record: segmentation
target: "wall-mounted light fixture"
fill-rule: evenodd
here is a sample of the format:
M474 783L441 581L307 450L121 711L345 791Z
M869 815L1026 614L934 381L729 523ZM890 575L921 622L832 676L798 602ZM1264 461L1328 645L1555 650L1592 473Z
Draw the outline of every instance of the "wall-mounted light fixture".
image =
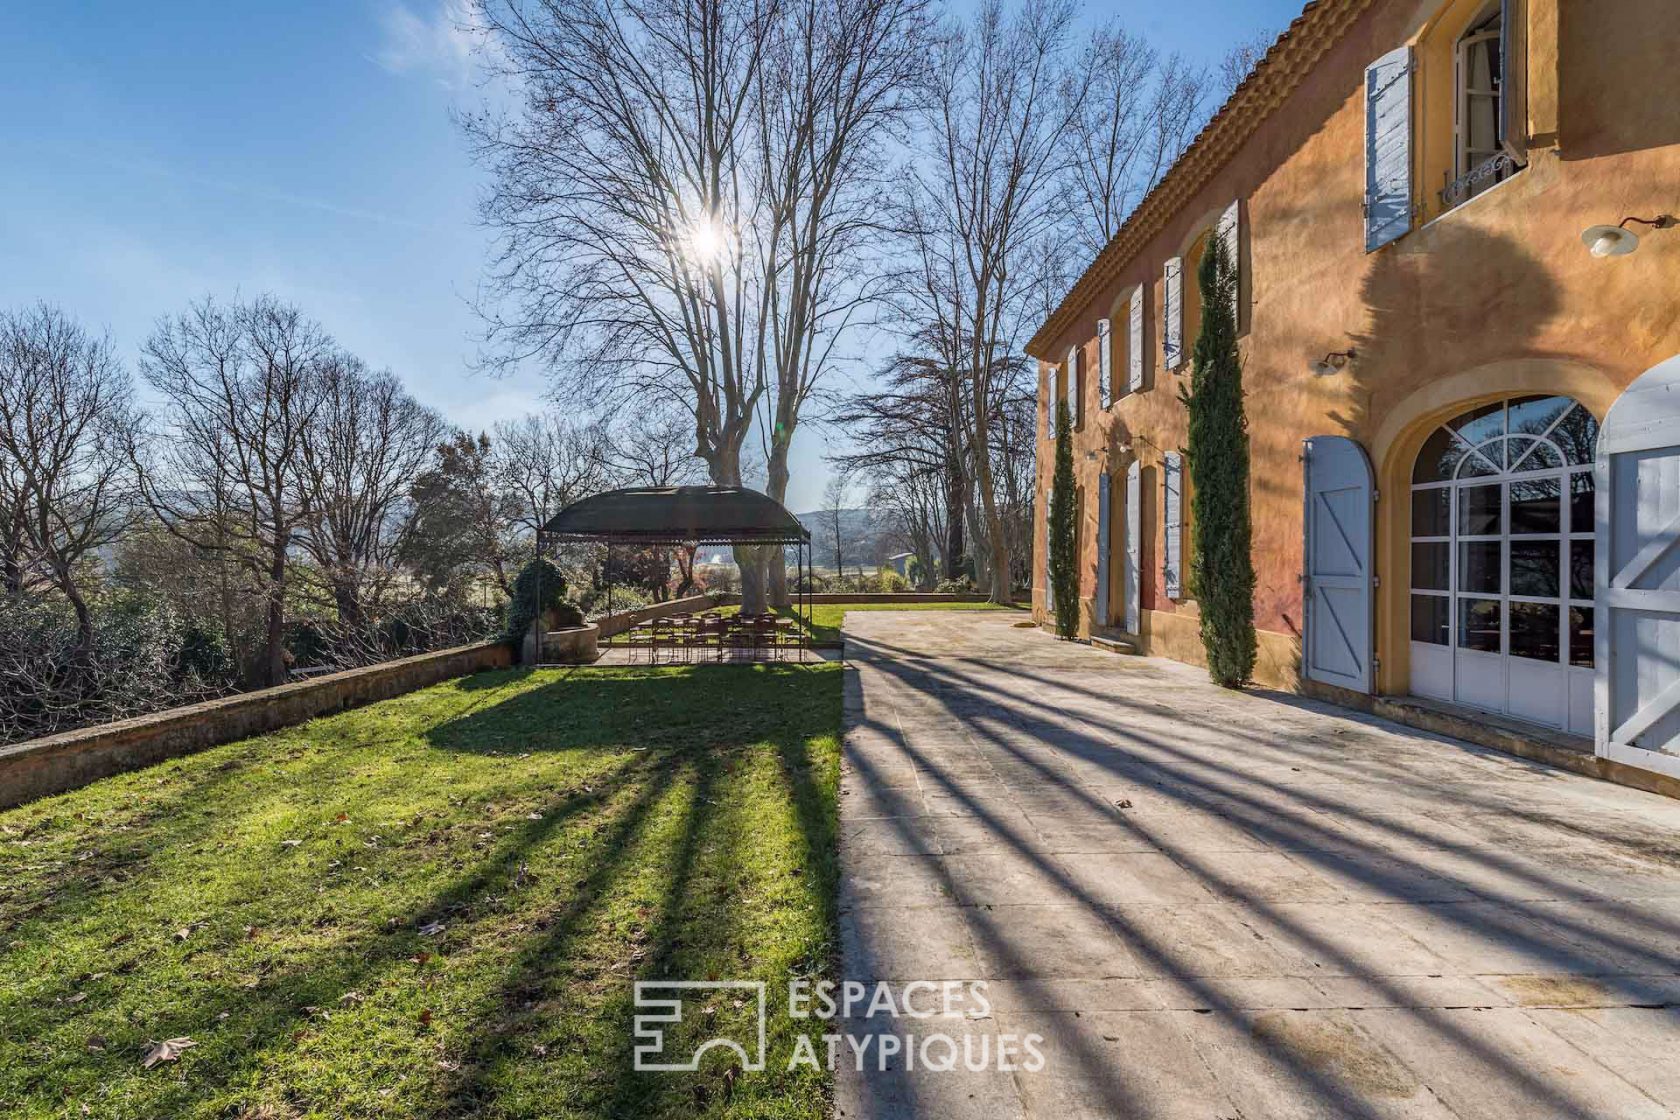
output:
M1349 350L1329 353L1323 358L1312 363L1311 368L1314 375L1322 377L1331 375L1345 368L1356 355L1356 350L1350 348Z
M1658 230L1672 228L1680 224L1680 219L1666 213L1652 219L1645 219L1631 216L1623 219L1618 225L1594 225L1583 232L1582 240L1594 257L1611 257L1631 254L1638 248L1640 237L1627 228L1630 223L1648 226Z

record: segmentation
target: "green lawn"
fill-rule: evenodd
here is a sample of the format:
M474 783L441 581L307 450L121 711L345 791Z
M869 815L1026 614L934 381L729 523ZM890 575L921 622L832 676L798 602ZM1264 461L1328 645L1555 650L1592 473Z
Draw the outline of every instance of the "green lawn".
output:
M859 611L910 610L1020 610L1020 607L1006 607L986 602L961 601L957 602L887 603L863 603L847 604L825 603L810 604L811 618L809 628L813 643L819 646L837 646L841 644L841 627L846 613ZM798 618L798 612L788 609L778 611L783 617ZM739 607L732 606L719 608L718 613L736 613Z
M832 975L835 962L836 805L841 666L829 664L487 673L113 779L0 814L0 1117L236 1117L827 1117L828 1075L786 1068L795 1024L785 1016L789 975ZM734 1075L722 1050L699 1074L631 1073L632 981L652 978L767 980L772 1012L767 1072ZM732 1001L716 1000L712 1015L690 1015L683 1029L711 1034L742 1019ZM183 1036L196 1043L174 1062L141 1068L150 1044Z

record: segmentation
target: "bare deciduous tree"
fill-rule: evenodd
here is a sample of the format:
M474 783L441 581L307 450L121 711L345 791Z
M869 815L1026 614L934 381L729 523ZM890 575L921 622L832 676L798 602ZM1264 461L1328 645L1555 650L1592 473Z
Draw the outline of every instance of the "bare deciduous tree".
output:
M58 310L42 305L21 313L0 315L0 534L6 591L16 596L36 578L62 594L75 610L78 654L92 648L94 625L81 577L82 563L121 534L131 511L129 478L123 453L135 421L128 377L113 355L109 340L89 333Z
M323 401L324 368L334 354L331 338L297 309L265 296L246 304L222 305L208 299L177 317L163 321L144 347L143 373L164 404L158 437L133 450L141 492L147 506L169 532L200 549L228 556L246 574L246 590L261 598L264 615L263 651L253 674L258 685L282 684L287 673L284 643L291 550L310 529L314 516L304 448Z
M555 411L498 424L491 440L492 470L496 486L508 497L516 532L534 536L547 519L569 504L603 489L607 483L607 434L599 423L574 423Z
M352 629L361 625L369 598L379 598L392 580L410 519L405 509L414 483L447 430L441 417L408 394L392 373L372 373L355 357L338 353L322 362L321 403L302 445L312 518L299 541L319 566L331 592L340 623Z
M934 575L933 556L940 556L943 578L956 579L965 548L965 512L971 487L962 417L964 385L952 362L954 347L939 345L931 330L923 329L912 338L913 348L895 355L878 377L876 390L853 395L836 411L835 420L852 432L855 450L834 457L838 465L872 479L871 492L914 523L901 531L918 540L932 533L927 547L912 545L929 579ZM903 488L902 502L891 500L898 488Z
M1160 179L1188 143L1202 118L1207 77L1176 55L1163 58L1153 46L1115 24L1099 29L1090 39L1067 78L1064 94L1073 106L1069 139L1071 155L1070 167L1045 167L1046 175L1060 172L1068 208L1080 245L1077 268L1104 249L1137 204ZM1077 277L1070 275L1063 278L1069 284Z
M1221 59L1215 78L1213 93L1221 105L1228 100L1238 87L1248 76L1278 38L1276 32L1262 31L1232 46Z
M851 486L851 481L846 471L837 467L831 473L823 493L823 508L824 528L833 550L836 577L844 577L844 518L845 506Z
M541 353L591 398L683 407L691 419L694 451L719 486L743 483L743 448L756 423L763 425L770 491L785 494L788 451L799 417L855 308L874 294L852 263L878 217L882 155L909 76L922 64L917 48L927 0L723 0L691 5L650 4L636 0L486 0L480 12L525 100L521 112L466 122L496 181L484 214L503 235L493 288L512 318L492 318L491 337L509 360ZM762 609L766 595L763 550L739 549L745 610Z
M610 432L608 441L607 464L616 484L661 487L699 484L705 478L704 464L694 456L685 418L670 410L642 410Z
M948 27L934 49L934 77L924 122L932 155L917 163L907 207L914 259L914 275L905 288L909 318L932 328L950 349L949 361L964 382L962 417L978 507L974 520L985 535L986 556L975 556L993 602L1012 602L1010 543L995 481L995 423L999 401L1010 392L1003 379L1017 375L1016 356L1031 314L1041 310L1054 275L1053 260L1064 210L1055 175L1070 126L1070 107L1059 76L1073 8L1064 0L1031 0L1014 15L1006 15L1000 0L986 0L969 22Z

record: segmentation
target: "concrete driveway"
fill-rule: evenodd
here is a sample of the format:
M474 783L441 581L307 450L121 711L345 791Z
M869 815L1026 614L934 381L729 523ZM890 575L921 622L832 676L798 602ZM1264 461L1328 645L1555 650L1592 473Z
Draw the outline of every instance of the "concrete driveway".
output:
M848 615L846 721L841 817L843 967L846 978L887 987L896 1007L847 1024L866 1047L839 1050L837 1112L849 1118L1177 1117L1181 1118L1670 1116L1680 1110L1680 804L1280 694L1222 692L1201 671L1167 661L1116 656L1016 627L1023 614L862 611ZM962 986L951 1005L938 981L984 981L985 1008ZM912 1054L894 1051L880 1071L885 1035ZM1039 1035L1040 1069L1020 1040ZM913 1005L924 1019L902 1015L906 984Z

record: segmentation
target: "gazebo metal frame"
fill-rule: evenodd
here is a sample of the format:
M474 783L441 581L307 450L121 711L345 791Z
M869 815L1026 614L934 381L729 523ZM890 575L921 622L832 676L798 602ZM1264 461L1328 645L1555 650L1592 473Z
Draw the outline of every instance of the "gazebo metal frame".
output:
M627 488L595 495L570 505L542 525L537 538L538 555L547 555L543 543L594 543L606 546L603 570L607 586L607 614L613 614L612 546L687 548L709 545L757 545L796 548L795 612L799 625L801 661L811 646L811 584L814 577L811 532L780 504L758 491L738 487L686 486L651 488Z

